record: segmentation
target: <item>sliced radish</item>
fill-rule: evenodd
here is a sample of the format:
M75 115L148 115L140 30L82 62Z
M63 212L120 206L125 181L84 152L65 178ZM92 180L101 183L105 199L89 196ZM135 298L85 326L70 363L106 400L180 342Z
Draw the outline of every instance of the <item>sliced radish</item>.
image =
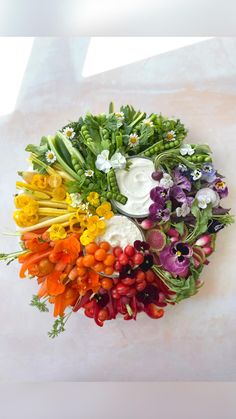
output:
M146 238L147 242L150 246L151 250L156 251L158 251L157 252L162 250L166 244L166 234L157 229L153 229L149 231L148 231L146 235Z

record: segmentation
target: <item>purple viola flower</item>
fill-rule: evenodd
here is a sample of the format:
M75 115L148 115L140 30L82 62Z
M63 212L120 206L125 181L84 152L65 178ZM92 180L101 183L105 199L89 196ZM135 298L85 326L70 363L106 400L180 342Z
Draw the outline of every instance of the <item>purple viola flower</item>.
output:
M145 254L143 263L139 265L139 267L142 271L146 272L147 271L152 267L154 262L153 257L153 256L149 254L150 255L146 255Z
M220 198L224 198L228 196L228 189L225 182L220 178L216 178L212 185L213 189L214 190L219 194Z
M207 181L205 182L212 183L216 178L216 170L214 168L212 163L204 163L202 167L202 180Z
M176 201L181 203L185 203L187 201L187 197L185 193L181 187L177 186L173 186L170 191L170 198L175 200Z
M132 268L129 264L123 266L122 267L119 273L119 279L123 279L127 277L134 278L135 274L136 274L136 270Z
M158 186L152 189L151 189L150 193L150 197L154 202L159 203L159 202L163 204L164 204L166 199L168 199L169 193L167 189L165 189L162 187L161 187Z
M158 291L157 287L152 284L148 284L146 288L144 290L137 293L137 297L138 301L144 304L145 306L151 303L156 302L157 302L158 298L159 291Z
M186 277L189 272L190 258L193 252L191 247L185 243L179 242L170 245L165 247L160 253L160 262L165 270L173 274L178 275L182 277Z
M183 174L178 168L176 168L173 173L174 175L174 181L175 185L189 192L190 190L191 192L191 183L189 179L185 176Z
M161 207L157 205L159 204L153 203L149 208L149 219L153 221L161 221L165 222L169 220L170 216L170 210L167 208Z
M149 250L150 246L147 242L138 240L137 240L135 241L134 242L134 247L137 251L141 251L146 252L144 251Z

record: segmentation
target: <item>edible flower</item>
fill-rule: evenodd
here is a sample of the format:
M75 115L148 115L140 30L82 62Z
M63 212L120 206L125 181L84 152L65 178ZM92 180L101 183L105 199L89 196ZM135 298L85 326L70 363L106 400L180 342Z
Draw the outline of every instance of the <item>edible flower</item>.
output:
M228 189L225 182L223 180L219 178L218 178L214 181L213 185L213 189L219 194L220 198L224 198L227 197L228 193Z
M82 234L80 238L80 241L83 246L85 246L94 241L95 237L95 236L91 231L87 230L85 230Z
M109 150L106 149L101 152L101 153L97 155L97 159L96 160L95 165L97 169L104 172L104 173L108 173L108 172L112 166L109 160Z
M140 269L144 272L148 271L153 265L154 262L153 257L153 256L149 254L144 256L144 260L139 266Z
M216 170L214 168L212 163L204 163L202 167L202 180L204 180L210 183L214 181L216 177Z
M141 251L146 252L144 251L149 250L150 246L147 242L138 240L135 240L134 243L134 247L137 251Z
M116 118L120 120L121 121L125 120L124 119L124 114L121 110L120 112L115 112L115 114Z
M86 177L93 177L94 175L94 171L90 169L89 169L84 172L84 173Z
M104 220L101 219L96 215L89 217L87 223L87 228L91 234L92 233L96 237L97 235L101 235L104 231L106 226Z
M165 222L169 220L170 216L170 210L167 208L161 207L163 206L159 203L153 203L149 208L149 218L153 221L161 221Z
M167 173L164 173L162 178L161 179L159 183L159 186L165 188L163 189L168 189L174 185L174 183L171 176Z
M167 246L161 251L159 257L160 257L160 261L164 269L171 273L184 277L188 276L190 262L190 258L192 255L192 248L186 243L179 242Z
M131 134L129 136L129 143L130 147L134 147L138 145L139 143L139 136L135 133Z
M200 169L195 169L194 171L190 173L190 175L193 180L194 181L198 180L202 177L202 173Z
M66 127L63 131L63 133L67 138L71 140L73 139L75 135L75 130L74 132L73 128L69 127Z
M185 144L183 145L182 145L180 149L180 153L182 156L189 155L189 156L193 155L195 151L194 150L190 144Z
M196 194L195 198L197 199L199 208L205 209L210 202L212 205L212 207L216 207L219 205L220 199L219 194L214 190L210 188L201 188Z
M50 257L52 262L56 263L60 261L63 263L68 264L74 263L78 256L81 250L81 246L78 240L72 234L70 237L63 239L65 240L60 240L56 242Z
M16 208L19 209L24 207L31 203L31 202L35 200L28 195L24 194L20 194L15 196L14 201Z
M48 185L48 176L39 174L35 174L37 175L34 175L31 181L31 185L35 186L37 188L42 189L46 189Z
M111 165L113 169L124 169L126 166L126 158L119 152L115 152L117 153L114 153L110 160Z
M181 207L177 207L176 209L176 213L177 217L185 217L189 214L191 210L187 203L188 202L184 202Z
M49 231L50 240L55 241L60 240L66 238L67 234L65 228L60 224L54 224L49 228L48 232Z
M163 188L163 187L158 186L152 189L151 189L150 193L150 197L153 201L157 203L159 202L163 204L169 196L169 192L168 190Z
M150 127L153 127L153 122L149 119L151 118L147 118L143 120L143 124Z
M98 216L103 217L106 219L110 219L114 214L111 210L111 205L110 203L106 201L107 202L103 202L100 206L96 208L96 212Z
M170 130L172 131L167 132L166 139L170 141L175 139L176 135L175 131L174 130Z
M157 302L158 298L158 291L157 287L151 284L148 284L146 288L144 290L137 293L137 297L138 301L144 304L145 306L151 303Z
M185 170L181 170L181 168L179 167L174 170L173 175L175 185L189 192L191 191L192 186L190 180L184 175L182 174L186 171ZM184 164L183 166L185 167Z
M50 150L48 150L45 154L46 161L50 164L54 163L56 160L56 156L54 152Z
M99 198L99 194L96 192L90 192L88 196L87 195L87 200L92 206L97 207L99 206L100 202Z

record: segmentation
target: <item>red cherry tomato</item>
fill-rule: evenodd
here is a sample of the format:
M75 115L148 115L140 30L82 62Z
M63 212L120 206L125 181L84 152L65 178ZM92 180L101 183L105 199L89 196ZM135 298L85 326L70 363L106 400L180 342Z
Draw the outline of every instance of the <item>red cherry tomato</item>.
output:
M144 290L145 289L147 284L145 280L142 281L137 283L136 284L135 286L137 291L139 291L139 292Z
M118 261L116 261L114 265L114 270L120 272L122 268L122 264Z
M129 261L128 257L123 253L118 257L118 261L122 264L120 265L127 265Z
M156 276L154 272L150 269L145 273L146 279L146 281L150 283L154 282Z
M123 252L121 247L120 246L116 246L115 248L114 246L113 253L116 257L119 257Z
M135 264L135 265L139 265L143 263L144 259L144 257L142 253L136 253L133 258L133 260Z
M135 248L131 245L127 245L124 250L124 253L129 257L130 257L134 256L135 252Z
M136 289L133 287L132 286L126 294L126 296L131 298L132 297L136 294Z
M101 309L98 314L98 318L101 322L105 322L103 321L108 320L109 317L107 309L103 308L105 309Z

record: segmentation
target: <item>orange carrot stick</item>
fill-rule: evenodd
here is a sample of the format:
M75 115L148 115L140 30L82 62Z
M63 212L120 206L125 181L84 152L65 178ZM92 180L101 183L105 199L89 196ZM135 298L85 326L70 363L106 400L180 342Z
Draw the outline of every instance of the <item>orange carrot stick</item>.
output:
M50 252L51 254L51 250L52 249L48 250L34 254L30 257L26 259L26 260L23 264L20 270L20 275L19 273L20 278L24 278L25 277L25 273L28 268L30 264L39 262L42 258L49 256Z

